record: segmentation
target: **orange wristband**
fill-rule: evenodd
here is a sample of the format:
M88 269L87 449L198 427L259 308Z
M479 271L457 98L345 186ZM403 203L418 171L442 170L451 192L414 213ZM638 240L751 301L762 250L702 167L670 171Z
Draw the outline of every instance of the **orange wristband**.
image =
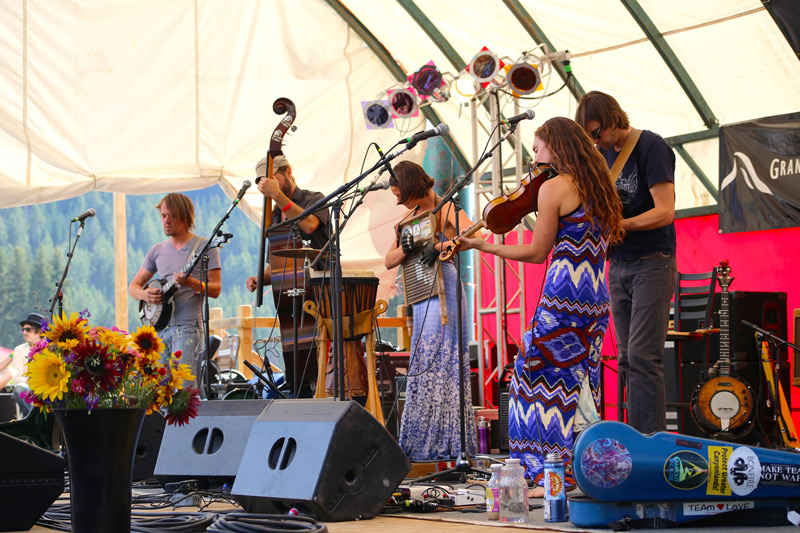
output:
M293 204L293 203L291 200L285 207L280 210L284 213L285 213L290 209Z

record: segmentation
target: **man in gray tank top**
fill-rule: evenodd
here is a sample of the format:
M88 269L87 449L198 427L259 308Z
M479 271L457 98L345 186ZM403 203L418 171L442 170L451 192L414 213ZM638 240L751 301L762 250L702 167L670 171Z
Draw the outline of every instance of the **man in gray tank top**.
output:
M162 227L168 239L151 247L146 256L141 267L129 285L129 294L136 299L152 304L162 304L162 289L157 286L145 287L155 274L165 281L175 280L178 289L172 300L172 313L166 326L159 334L166 346L161 363L166 363L172 353L178 350L182 351L182 362L190 365L195 376L194 386L199 387L201 364L204 354L202 319L202 306L204 294L212 298L218 297L221 291L221 261L218 247L208 251L208 280L205 285L202 281L202 261L198 261L192 272L182 273L182 269L189 266L195 255L202 249L206 239L192 233L194 226L194 208L190 199L181 193L170 193L155 206L160 212Z

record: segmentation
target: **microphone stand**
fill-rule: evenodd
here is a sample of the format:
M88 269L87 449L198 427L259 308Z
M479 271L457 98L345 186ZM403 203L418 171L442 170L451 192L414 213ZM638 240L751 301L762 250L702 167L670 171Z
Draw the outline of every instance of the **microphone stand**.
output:
M50 298L51 305L49 309L47 319L51 321L56 304L58 304L59 310L59 318L63 313L63 293L62 291L65 280L68 273L70 264L79 239L85 226L85 218L80 221L80 227L76 234L76 238L72 247L67 254L68 259L64 269L60 280L57 285L55 293L51 299Z
M342 280L340 238L340 233L345 224L340 225L342 202L342 196L355 186L368 175L415 146L417 142L410 142L402 148L382 158L369 169L324 197L295 217L269 227L265 232L264 238L271 232L305 218L309 215L326 206L331 205L333 222L329 243L331 267L331 308L333 324L333 333L334 365L335 371L344 368L343 318L340 312L341 300L344 290ZM338 396L341 401L345 400L344 376L342 371L334 375L339 378L339 384L334 379L334 397ZM314 263L322 254L320 253Z
M781 411L781 397L779 396L780 372L781 366L780 359L780 355L777 350L781 346L792 347L795 351L800 352L800 347L777 336L772 333L745 320L741 320L740 323L756 331L756 335L758 342L768 342L770 348L768 352L776 354L774 359L775 363L775 373L773 377L773 400L775 404L775 409L773 419L775 426L773 431L779 433L781 432L778 422L779 418L785 421L784 415ZM777 438L776 441L782 440Z
M456 270L456 293L457 341L459 373L459 408L460 430L460 452L453 468L448 469L416 479L413 483L419 483L434 479L441 478L456 471L461 474L462 481L466 474L473 473L488 475L488 472L472 467L466 443L466 420L464 360L463 319L463 290L461 274L460 254L456 253L453 259ZM456 181L442 197L439 204L435 206L431 213L434 217L451 199L454 206L456 235L460 233L459 223L460 199L456 194L462 190L470 181L474 173L485 161L491 157L493 152L515 129L516 123L511 125L505 135L496 142L460 180Z
M204 338L205 343L203 360L205 363L204 378L204 390L207 398L211 398L210 369L211 362L210 345L209 319L208 312L209 303L208 302L207 266L208 261L207 252L214 247L220 247L228 242L233 235L229 233L222 233L221 228L240 201L244 191L240 191L239 195L232 203L224 215L211 232L212 238L208 239L193 262L191 266L187 271L187 277L191 273L200 258L204 261L202 278L204 278L206 284L206 288L203 292L204 308L203 320ZM200 376L200 382L203 383L203 376ZM249 185L242 189L245 190Z

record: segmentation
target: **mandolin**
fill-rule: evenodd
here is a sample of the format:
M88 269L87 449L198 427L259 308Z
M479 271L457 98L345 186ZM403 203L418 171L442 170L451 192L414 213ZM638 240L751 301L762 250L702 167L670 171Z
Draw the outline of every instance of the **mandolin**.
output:
M439 257L442 262L451 258L460 248L459 237L468 237L485 227L497 235L509 232L520 223L525 215L538 210L538 198L539 190L544 182L559 174L550 164L543 163L531 167L528 176L522 180L518 188L509 194L505 194L489 202L484 209L482 219L453 239L443 244Z
M707 433L714 436L723 433L730 435L747 433L751 430L755 404L752 390L747 382L731 374L730 368L729 315L729 287L731 282L729 261L725 260L720 262L718 273L718 280L721 286L720 331L719 375L705 380L698 385L691 398L691 415L699 427Z

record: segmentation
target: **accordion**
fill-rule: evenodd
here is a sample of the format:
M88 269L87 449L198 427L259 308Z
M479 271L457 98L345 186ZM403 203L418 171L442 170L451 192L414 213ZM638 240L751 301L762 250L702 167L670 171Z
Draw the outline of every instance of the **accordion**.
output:
M443 325L447 323L447 312L444 279L438 262L430 267L423 265L420 260L428 243L433 241L437 232L436 217L428 210L402 222L399 229L400 238L410 232L413 236L414 247L401 264L404 292L407 306L424 301L434 296L438 296L440 301L440 313Z

